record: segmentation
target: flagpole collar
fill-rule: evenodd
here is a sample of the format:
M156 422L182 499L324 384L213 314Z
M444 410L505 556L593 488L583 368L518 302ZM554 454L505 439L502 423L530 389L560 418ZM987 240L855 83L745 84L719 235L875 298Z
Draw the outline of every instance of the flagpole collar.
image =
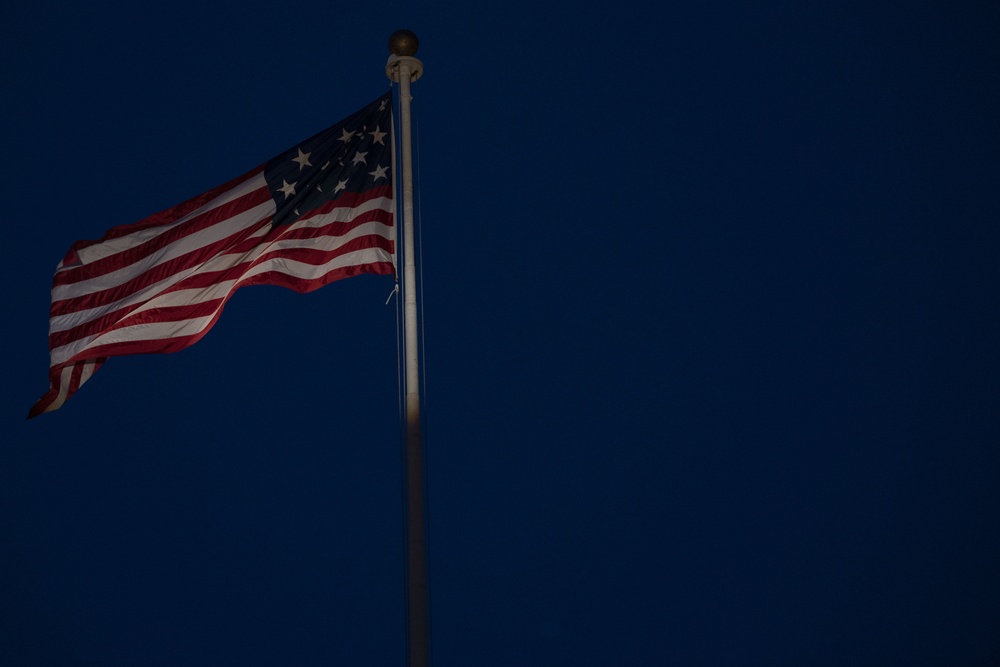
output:
M410 82L416 81L422 74L423 65L420 60L411 56L399 56L394 54L390 56L387 62L385 70L387 77L394 82L399 82L400 76L400 66L406 65L410 75Z

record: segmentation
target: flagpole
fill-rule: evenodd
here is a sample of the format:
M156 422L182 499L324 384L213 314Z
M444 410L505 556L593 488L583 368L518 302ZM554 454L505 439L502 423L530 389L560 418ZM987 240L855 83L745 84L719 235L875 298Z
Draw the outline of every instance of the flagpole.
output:
M416 35L408 30L398 30L389 37L390 56L386 68L386 75L399 85L402 196L404 337L405 371L406 457L407 650L409 667L427 667L429 660L428 627L428 601L426 556L424 540L423 463L420 413L418 335L412 180L412 150L410 120L410 83L422 75L422 63L414 57L419 45Z

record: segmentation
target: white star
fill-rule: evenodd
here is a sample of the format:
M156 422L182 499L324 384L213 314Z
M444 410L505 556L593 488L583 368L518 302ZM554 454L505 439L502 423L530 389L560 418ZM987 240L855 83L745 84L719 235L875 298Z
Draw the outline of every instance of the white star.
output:
M365 156L367 155L367 152L362 152L358 151L355 156L352 164L364 163L366 164Z
M342 190L346 190L347 180L343 180L339 181L335 189L333 194L335 194Z
M298 157L292 158L293 161L298 163L300 168L300 172L307 166L313 166L309 161L310 153L304 153L299 147L298 152Z
M379 131L377 125L375 130L369 133L373 136L373 141L384 146L384 138L387 133Z
M387 178L386 173L388 169L388 166L377 166L374 171L368 173L373 176L375 181L381 178Z
M289 183L283 179L283 186L279 190L284 193L286 199L295 194L295 185Z
M342 130L342 136L338 140L345 143L349 141L354 136L355 132L348 132L345 127Z
M386 101L384 100L380 103L379 111L384 111L386 106Z

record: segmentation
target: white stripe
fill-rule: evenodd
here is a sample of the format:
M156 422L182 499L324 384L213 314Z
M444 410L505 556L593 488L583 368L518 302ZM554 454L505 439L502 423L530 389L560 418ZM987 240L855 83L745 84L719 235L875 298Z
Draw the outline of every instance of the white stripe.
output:
M371 211L380 210L391 213L393 209L392 199L384 197L378 197L366 201L353 208L334 208L329 212L301 218L291 225L292 228L307 227L315 228L324 226L333 222L341 221L346 222L353 220L360 215Z
M221 307L221 305L210 314L205 316L183 320L137 324L112 331L95 338L92 347L108 344L157 340L194 335L204 330Z
M270 271L276 271L294 277L307 280L315 280L335 270L351 266L356 266L379 262L391 262L391 254L384 250L379 248L370 248L344 254L324 264L317 266L279 257L263 261L245 273L241 280Z
M67 397L69 385L74 366L70 365L63 369L60 374L59 385L59 391L56 397L53 401L43 412L49 412L57 409L62 406Z
M308 249L315 249L329 252L348 243L353 240L367 236L376 236L392 240L392 228L378 221L371 221L362 224L339 236L324 235L312 238L298 239L280 239L268 244L262 254L267 254L274 251L303 248Z
M77 254L83 265L87 264L140 245L178 226L195 217L212 210L263 187L268 187L262 171L253 177L218 196L184 217L170 223L144 229L79 250Z
M55 366L59 364L64 363L70 359L76 354L88 348L90 344L99 334L95 334L82 338L60 347L54 348L50 351L50 366Z
M96 364L94 360L89 360L85 362L82 372L79 385L82 386L86 381L90 379L94 372Z
M273 200L268 201L233 217L215 224L208 228L181 238L156 252L130 265L109 273L94 278L65 285L55 286L52 290L52 301L55 302L79 297L123 284L149 271L158 265L228 237L243 229L249 228L274 214L275 208Z
M131 305L140 305L190 276L201 273L225 270L245 261L251 261L260 255L264 247L256 246L246 253L240 254L221 254L196 267L193 267L186 272L176 274L119 300L99 307L51 317L49 330L50 334L70 329ZM266 227L254 232L249 238L266 234L270 228Z

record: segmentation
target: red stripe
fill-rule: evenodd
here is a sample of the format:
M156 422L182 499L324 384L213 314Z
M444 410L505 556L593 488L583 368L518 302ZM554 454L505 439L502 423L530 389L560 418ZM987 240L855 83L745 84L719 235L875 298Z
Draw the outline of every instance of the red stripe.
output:
M54 402L59 392L59 376L61 373L61 367L59 367L59 373L50 374L50 388L48 392L40 398L30 410L27 418L30 419L44 413L47 408Z
M166 224L181 218L200 208L219 196L257 175L263 171L265 165L261 165L256 168L217 187L184 202L143 219L137 222L114 227L109 230L98 240L84 240L74 243L67 257L74 255L76 251L107 240L125 236L139 230Z
M67 394L68 395L75 393L80 387L80 380L85 362L74 364L69 381L69 386Z
M392 262L377 262L361 265L356 265L339 268L327 273L316 279L309 280L301 278L297 278L275 271L261 273L239 283L238 287L260 284L274 285L284 287L300 293L307 293L341 279L366 274L395 275L395 270Z
M123 251L92 262L56 273L53 280L53 286L66 285L101 276L131 265L175 242L189 235L224 222L257 206L271 199L269 191L265 186L188 220L184 224L168 230L154 238ZM163 224L172 224L176 220L170 220ZM107 241L108 236L100 241Z
M49 406L54 402L59 392L58 383L58 379L52 379L49 391L39 399L36 403L30 410L27 418L30 419L44 413Z
M343 221L332 221L320 227L306 226L291 226L287 228L278 228L281 239L303 239L318 238L324 236L337 237L345 235L354 229L369 222L378 222L392 228L392 212L378 209L361 213L351 220Z
M380 248L391 254L394 242L379 235L366 235L351 240L334 249L328 250L313 248L298 248L280 249L265 254L255 261L253 265L258 265L277 258L293 260L314 266L320 266L338 257L348 253L371 248Z
M101 332L102 335L130 327L146 324L159 324L176 322L203 317L213 314L224 302L226 297L223 297L202 302L175 306L168 306L147 309L127 317ZM154 341L160 339L152 338L147 340Z
M192 335L169 338L132 340L94 346L86 350L86 355L97 354L104 357L157 353L174 353L192 345L203 337L215 324L222 312L221 306L212 318L203 329Z
M392 198L392 189L390 185L378 185L362 192L358 192L344 191L340 196L333 200L328 201L310 212L310 215L316 213L320 214L324 213L328 213L337 208L355 208L365 202L379 197Z
M186 270L194 268L221 254L228 252L232 246L251 236L260 228L270 223L269 217L251 227L240 230L233 235L197 249L186 254L156 265L127 282L107 289L63 300L53 301L50 310L50 317L81 311L116 302L129 296L142 289Z

